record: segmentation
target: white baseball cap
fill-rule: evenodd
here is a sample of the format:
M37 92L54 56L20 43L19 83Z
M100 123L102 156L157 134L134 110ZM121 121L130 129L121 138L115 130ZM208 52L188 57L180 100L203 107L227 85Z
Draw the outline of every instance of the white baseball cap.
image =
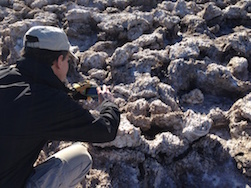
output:
M75 59L78 60L78 59L75 55L71 50L72 49L67 36L65 32L61 29L57 27L49 26L34 26L29 29L25 34L23 40L23 45L26 47L34 48L43 49L54 51L68 51L71 56Z

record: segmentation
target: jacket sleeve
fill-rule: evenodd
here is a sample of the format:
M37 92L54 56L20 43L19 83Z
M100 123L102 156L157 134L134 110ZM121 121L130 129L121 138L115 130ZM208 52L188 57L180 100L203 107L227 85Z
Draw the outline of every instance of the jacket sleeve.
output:
M104 101L101 106L100 116L93 122L93 125L98 127L100 125L104 126L106 130L102 133L107 133L102 135L100 135L99 138L101 142L114 140L116 136L120 120L120 113L116 105L111 102L107 101Z
M32 135L37 135L47 140L80 141L94 143L99 143L111 141L115 139L120 121L120 112L117 106L113 103L108 101L104 101L99 107L100 113L98 117L94 117L88 110L83 108L79 103L67 96L64 96L60 95L54 95L52 100L50 96L50 101L39 105L41 109L39 114L34 114L37 112L33 110L30 113L33 120L30 122L36 122L36 126L32 126L26 131L31 131L35 134ZM42 113L44 115L41 117Z

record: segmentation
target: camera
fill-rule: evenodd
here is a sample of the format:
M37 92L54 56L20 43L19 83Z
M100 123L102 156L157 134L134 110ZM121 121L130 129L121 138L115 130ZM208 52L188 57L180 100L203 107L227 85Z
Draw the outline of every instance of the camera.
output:
M85 83L75 83L72 85L73 89L72 95L74 99L83 99L98 98L97 87L93 85L88 82L83 82Z
M94 86L90 86L92 87L86 88L85 93L85 95L88 97L97 98L98 97L97 88Z

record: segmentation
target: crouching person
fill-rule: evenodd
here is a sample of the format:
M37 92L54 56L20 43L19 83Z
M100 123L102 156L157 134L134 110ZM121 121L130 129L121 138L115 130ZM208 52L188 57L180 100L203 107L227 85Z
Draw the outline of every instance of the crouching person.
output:
M24 37L24 46L22 58L17 62L16 66L0 67L0 117L1 121L0 142L0 149L3 153L0 156L0 187L13 187L17 188L22 187L68 187L75 187L85 176L91 167L92 159L85 146L79 143L77 143L56 153L50 157L44 162L34 168L33 165L37 159L42 148L49 141L57 140L96 143L106 142L115 139L120 120L120 113L117 107L112 101L112 95L106 86L97 88L100 106L100 113L99 117L94 117L89 111L85 109L68 95L69 90L64 84L69 67L68 62L69 58L74 57L70 50L70 44L64 31L56 27L46 26L35 26L28 30Z

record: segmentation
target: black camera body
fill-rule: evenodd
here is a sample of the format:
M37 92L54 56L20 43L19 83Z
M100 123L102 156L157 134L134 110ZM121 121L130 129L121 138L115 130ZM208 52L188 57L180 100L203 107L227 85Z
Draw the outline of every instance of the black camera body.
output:
M98 98L97 87L93 85L88 82L83 82L85 83L75 83L73 84L73 88L72 97L77 100L82 99L88 99L92 98L94 99Z

